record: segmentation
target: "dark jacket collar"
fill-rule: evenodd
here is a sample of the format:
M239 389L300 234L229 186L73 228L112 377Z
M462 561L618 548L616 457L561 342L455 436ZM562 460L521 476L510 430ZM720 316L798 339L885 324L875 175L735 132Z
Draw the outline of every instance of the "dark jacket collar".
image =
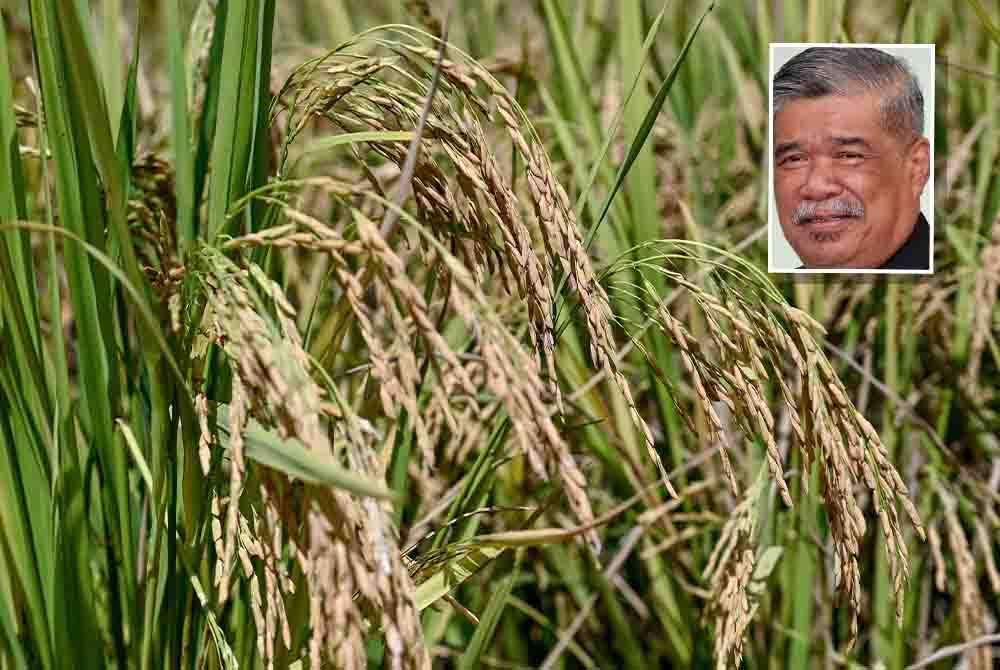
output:
M888 259L879 269L922 270L929 270L930 254L930 230L928 222L921 212L909 237L893 256Z
M909 237L899 249L883 264L876 269L915 270L928 270L930 261L930 248L931 244L929 224L921 211L915 225ZM798 269L804 269L805 265L800 265Z

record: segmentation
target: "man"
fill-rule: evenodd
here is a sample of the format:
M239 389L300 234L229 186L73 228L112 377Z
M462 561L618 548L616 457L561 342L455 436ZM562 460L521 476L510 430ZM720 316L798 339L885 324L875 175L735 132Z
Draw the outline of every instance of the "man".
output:
M904 63L881 50L866 48L811 47L784 64L775 76L773 90L774 187L779 219L784 235L807 268L929 270L931 242L928 223L920 211L920 197L930 174L930 146L923 134L924 100L917 81Z

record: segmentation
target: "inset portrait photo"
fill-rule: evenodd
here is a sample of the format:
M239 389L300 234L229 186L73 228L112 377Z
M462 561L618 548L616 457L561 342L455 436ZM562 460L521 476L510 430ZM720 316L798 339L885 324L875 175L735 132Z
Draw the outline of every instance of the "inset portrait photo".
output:
M770 44L770 75L768 271L780 273L853 273L929 274L933 272L934 45Z

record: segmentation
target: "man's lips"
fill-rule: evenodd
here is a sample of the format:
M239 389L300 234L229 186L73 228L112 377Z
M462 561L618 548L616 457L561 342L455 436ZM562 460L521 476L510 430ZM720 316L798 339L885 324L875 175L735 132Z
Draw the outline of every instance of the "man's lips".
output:
M815 227L838 227L858 218L852 215L816 214L802 219L800 225Z

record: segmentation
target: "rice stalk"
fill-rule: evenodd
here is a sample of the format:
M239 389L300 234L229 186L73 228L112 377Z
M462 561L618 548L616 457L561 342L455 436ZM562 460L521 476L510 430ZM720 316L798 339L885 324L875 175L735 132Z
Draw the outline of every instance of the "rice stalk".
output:
M273 667L277 635L288 648L290 640L284 602L292 594L292 583L287 579L282 539L287 536L308 583L311 607L310 657L317 663L326 656L346 668L365 668L363 645L367 607L379 613L377 621L384 631L391 668L426 668L429 663L413 604L413 586L392 541L388 509L371 500L360 501L336 489L312 488L308 497L293 496L289 481L273 471L259 471L264 516L249 525L249 544L238 537L240 498L247 467L242 451L242 438L250 412L265 425L273 425L283 437L297 439L309 449L346 459L357 471L378 474L377 463L365 454L371 449L358 418L349 413L341 415L343 443L331 442L324 426L324 391L309 375L310 362L295 326L294 311L277 285L252 264L243 270L217 252L205 248L196 272L205 285L208 309L205 318L211 337L221 345L233 370L233 396L229 406L230 482L223 548L216 578L220 598L228 597L234 552L239 555L251 591L260 652L269 667ZM273 303L273 320L266 317L265 297ZM263 580L254 565L252 558L260 559Z
M610 324L612 311L605 291L597 280L568 199L534 133L513 97L489 72L464 55L462 64L445 57L440 64L442 75L441 100L434 103L427 118L425 145L411 181L420 220L426 220L480 277L498 269L505 286L512 280L529 308L532 339L537 358L544 368L549 390L561 407L561 397L554 365L554 327L552 321L555 287L549 268L554 264L565 272L582 302L592 361L599 368L607 368L643 435L648 453L662 476L666 475L649 430L638 411L629 385L612 357L616 347ZM317 114L349 132L392 131L411 126L419 115L419 97L382 74L398 76L425 88L428 66L436 61L437 51L417 43L393 43L396 58L374 56L359 60L335 52L296 71L283 89L289 112L290 139L299 135L309 116ZM522 155L535 216L529 229L516 197L489 147L482 125L490 121L489 104L493 104L509 138ZM404 156L400 145L372 142L372 149L401 168ZM455 168L454 178L450 180L433 156L438 144ZM485 212L478 204L485 199Z
M746 632L757 610L757 600L750 591L757 559L759 527L759 502L767 481L761 476L746 492L730 515L706 564L702 575L711 587L707 613L715 619L715 637L713 648L717 670L740 666L743 656Z
M778 449L774 416L764 382L776 382L790 422L793 445L801 455L804 487L813 462L819 464L822 495L837 558L834 582L852 610L849 645L853 645L862 608L861 576L858 558L867 525L855 492L861 485L870 491L886 541L886 551L895 599L897 619L901 622L908 570L908 551L898 518L899 505L922 537L923 524L902 480L889 459L876 431L848 399L845 387L819 347L814 334L823 330L812 318L777 297L766 280L740 266L715 265L714 291L690 281L670 266L692 255L697 245L675 242L656 245L643 261L615 264L612 273L636 263L659 273L675 283L704 317L709 336L708 342L696 342L673 315L661 307L653 288L647 285L643 301L646 310L677 347L695 388L694 402L708 419L709 433L714 443L721 436L715 402L725 404L746 437L761 438L770 475L786 505L793 504L784 476L784 455ZM736 490L736 479L723 442L723 469L732 489Z

